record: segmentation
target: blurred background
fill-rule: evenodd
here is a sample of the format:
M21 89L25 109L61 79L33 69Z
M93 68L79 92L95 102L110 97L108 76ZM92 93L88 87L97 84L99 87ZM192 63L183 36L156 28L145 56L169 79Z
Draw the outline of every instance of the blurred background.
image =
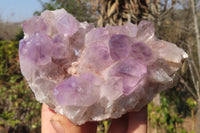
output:
M104 26L107 24L114 25L122 25L128 22L131 22L137 24L142 20L148 20L153 22L156 30L156 35L159 39L163 39L176 44L186 50L189 55L189 59L183 63L182 67L178 73L179 80L176 86L157 95L154 99L148 106L148 133L200 133L200 36L199 32L200 28L200 0L5 0L1 0L0 5L0 133L40 133L40 116L41 104L36 101L32 92L20 72L18 54L18 48L19 40L23 38L23 33L21 25L23 21L33 16L40 15L41 12L45 10L53 10L61 8L65 8L69 12L75 16L80 21L94 22L97 27ZM99 122L98 133L106 133L110 125L111 121L102 121L104 122Z

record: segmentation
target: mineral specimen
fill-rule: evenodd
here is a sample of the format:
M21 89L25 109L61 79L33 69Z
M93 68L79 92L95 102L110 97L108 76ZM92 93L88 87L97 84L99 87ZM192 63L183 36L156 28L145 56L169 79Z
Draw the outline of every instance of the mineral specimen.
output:
M174 44L161 40L157 39L154 34L153 24L147 21L143 21L136 25L129 23L123 26L107 26L103 28L94 28L94 24L82 23L78 22L71 14L67 13L64 9L53 11L44 11L41 16L33 17L24 22L23 26L25 37L20 41L19 50L20 65L22 73L28 82L35 95L37 100L48 105L58 113L66 116L74 123L80 125L88 121L99 121L110 118L117 118L130 111L137 111L150 102L155 95L161 91L173 86L176 76L176 72L180 67L183 61L188 55Z

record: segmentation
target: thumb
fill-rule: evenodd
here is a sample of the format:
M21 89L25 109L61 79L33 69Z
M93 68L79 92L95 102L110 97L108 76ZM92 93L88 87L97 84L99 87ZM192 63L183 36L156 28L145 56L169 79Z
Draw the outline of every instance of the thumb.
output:
M51 119L51 123L54 129L55 129L57 133L96 133L97 129L97 122L89 122L83 125L79 126L78 126L74 124L68 119L64 116L59 114L54 115Z
M51 123L54 129L55 129L57 133L81 133L81 127L79 126L74 125L71 121L64 116L59 114L57 114L53 116L50 121L51 121Z

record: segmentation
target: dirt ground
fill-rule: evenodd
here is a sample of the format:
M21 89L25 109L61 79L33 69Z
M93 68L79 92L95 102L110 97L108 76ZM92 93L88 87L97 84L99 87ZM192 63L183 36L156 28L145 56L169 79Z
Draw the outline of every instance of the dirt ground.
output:
M185 118L184 121L183 126L185 130L189 133L193 131L195 131L196 125L195 127L196 123L196 119L192 120L192 118ZM196 118L196 117L195 116L195 118Z

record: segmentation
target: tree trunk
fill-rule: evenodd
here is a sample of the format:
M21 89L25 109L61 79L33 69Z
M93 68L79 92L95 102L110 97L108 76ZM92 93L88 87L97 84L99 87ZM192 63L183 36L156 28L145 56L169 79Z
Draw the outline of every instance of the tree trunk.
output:
M197 112L196 116L197 120L196 127L196 133L200 133L200 99L198 99L197 106Z
M199 67L200 69L200 37L198 23L197 15L196 6L195 0L191 0L192 11L193 13L194 24L194 28L196 36L197 50Z

